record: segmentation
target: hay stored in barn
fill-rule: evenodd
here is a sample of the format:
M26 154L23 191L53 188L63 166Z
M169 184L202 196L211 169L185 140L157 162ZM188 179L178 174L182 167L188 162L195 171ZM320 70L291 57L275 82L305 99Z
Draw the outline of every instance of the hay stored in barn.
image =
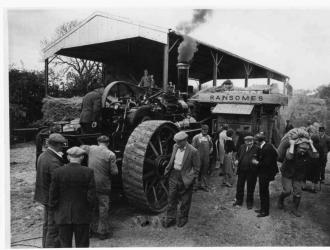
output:
M49 97L49 96L43 99L42 114L43 112L43 121L48 122L63 121L67 121L72 120L76 118L79 118L81 112L82 98L82 97L63 98L59 98Z

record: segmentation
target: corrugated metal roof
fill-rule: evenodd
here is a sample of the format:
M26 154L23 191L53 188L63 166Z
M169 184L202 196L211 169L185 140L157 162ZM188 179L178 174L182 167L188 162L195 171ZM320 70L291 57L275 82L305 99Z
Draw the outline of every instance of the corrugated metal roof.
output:
M254 107L254 105L235 104L218 104L213 108L212 113L217 114L233 114L246 115L250 115Z
M45 59L53 55L57 52L62 49L82 46L96 44L132 38L141 37L165 44L167 43L167 29L156 26L143 24L134 22L128 19L108 15L101 13L95 13L80 23L71 31L56 40L43 49Z

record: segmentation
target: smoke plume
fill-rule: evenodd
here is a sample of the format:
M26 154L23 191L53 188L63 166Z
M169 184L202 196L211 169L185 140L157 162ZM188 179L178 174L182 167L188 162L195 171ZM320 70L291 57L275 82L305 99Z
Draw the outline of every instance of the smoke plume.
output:
M197 48L197 42L193 39L187 36L190 33L202 24L206 22L208 18L212 15L212 10L202 9L198 9L200 10L194 10L192 20L190 21L181 22L176 28L178 31L184 34L183 36L184 40L181 43L178 48L178 61L181 62L189 62L193 58L194 54L198 49Z

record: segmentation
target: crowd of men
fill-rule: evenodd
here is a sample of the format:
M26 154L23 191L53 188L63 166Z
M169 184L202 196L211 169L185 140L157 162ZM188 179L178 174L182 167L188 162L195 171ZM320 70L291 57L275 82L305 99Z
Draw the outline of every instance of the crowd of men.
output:
M38 157L35 196L35 200L44 206L43 247L72 247L72 239L74 234L76 247L89 247L89 238L95 236L102 240L112 237L109 227L109 211L111 184L111 176L118 174L115 155L109 148L109 138L104 135L97 138L98 145L85 145L69 148L66 152L69 163L64 164L63 155L63 150L66 139L60 134L54 133L49 136L47 149ZM230 188L234 186L234 175L237 174L236 193L236 198L233 205L239 207L243 205L246 184L246 209L252 209L254 204L254 192L258 181L259 186L260 208L256 209L257 217L265 217L269 215L270 205L269 185L279 171L277 163L278 155L277 150L271 143L267 141L265 133L261 132L255 135L240 134L238 139L233 140L235 132L228 125L224 125L217 135L215 141L209 134L209 125L203 124L201 133L194 136L191 145L188 141L188 135L182 131L175 134L172 154L164 173L168 183L168 205L162 225L166 228L176 225L181 228L188 222L189 212L194 191L201 190L209 192L208 176L212 170L211 166L211 156L216 154L216 159L223 176L223 186ZM278 208L283 209L285 204L285 199L292 194L294 205L292 212L294 216L301 217L299 206L303 189L307 190L306 181L311 181L314 185L311 191L315 192L315 185L320 181L324 180L324 174L327 158L329 139L325 134L325 127L319 127L319 136L314 136L309 140L290 140L285 159L281 167L282 191L278 199ZM87 167L81 165L86 154L88 158Z

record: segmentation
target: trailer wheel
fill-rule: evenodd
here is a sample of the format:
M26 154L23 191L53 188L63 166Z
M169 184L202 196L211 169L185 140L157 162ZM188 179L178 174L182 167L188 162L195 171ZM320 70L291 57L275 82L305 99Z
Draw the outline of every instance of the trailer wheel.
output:
M124 152L122 168L122 176L124 193L130 203L141 208L154 212L160 212L166 209L168 193L168 186L163 177L164 171L170 159L174 143L173 138L178 129L172 122L166 121L153 120L144 122L137 126L129 138Z

